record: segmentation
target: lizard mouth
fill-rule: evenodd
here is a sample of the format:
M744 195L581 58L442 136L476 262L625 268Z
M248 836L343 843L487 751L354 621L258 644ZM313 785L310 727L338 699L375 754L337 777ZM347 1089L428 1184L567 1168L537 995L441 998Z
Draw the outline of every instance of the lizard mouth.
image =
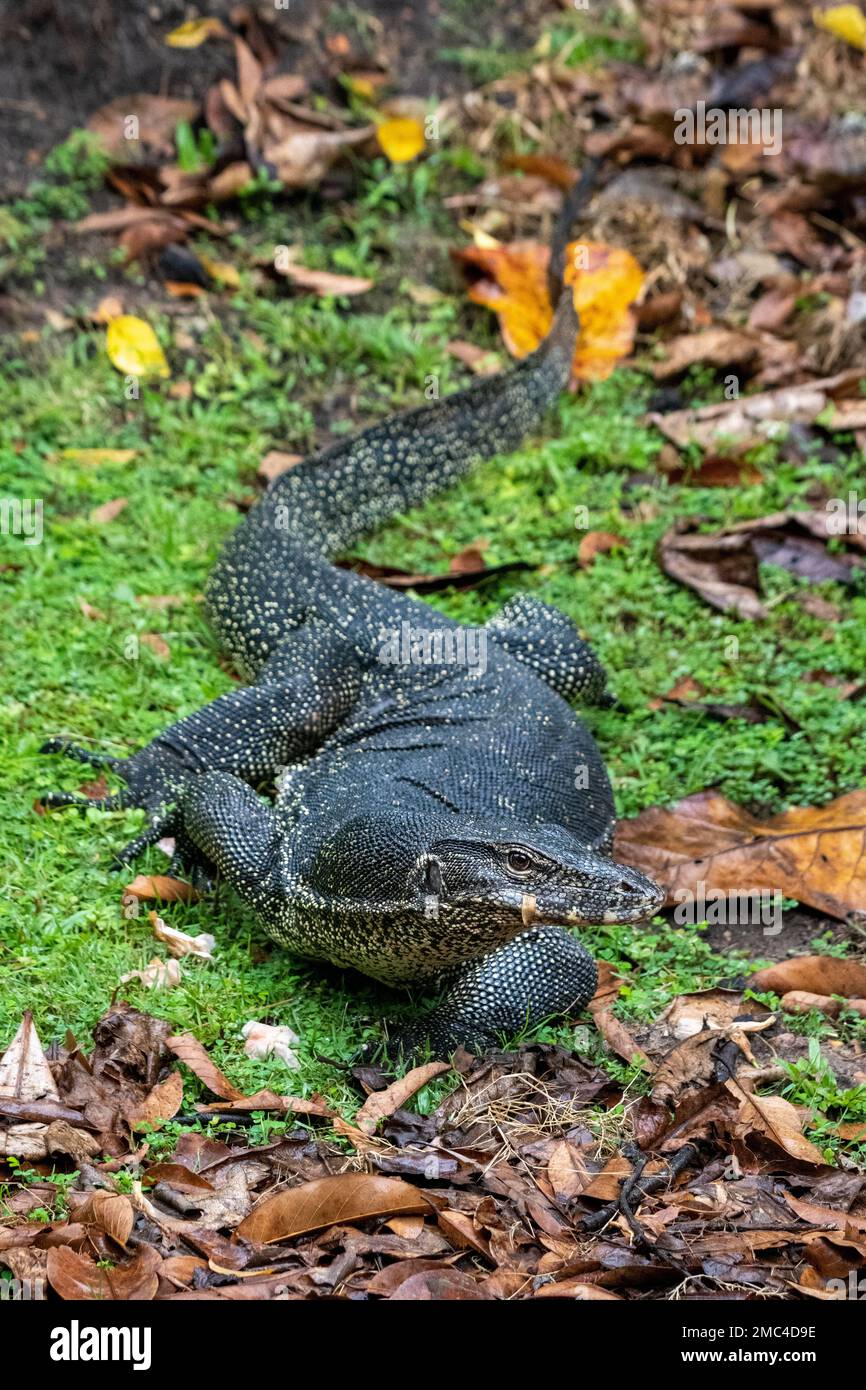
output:
M577 926L626 924L639 922L654 915L662 906L665 896L657 887L653 893L644 893L636 902L633 890L630 894L631 900L610 906L597 899L585 908L575 908L572 904L560 911L552 910L546 905L539 906L535 895L524 894L521 903L521 917L524 926L568 925Z

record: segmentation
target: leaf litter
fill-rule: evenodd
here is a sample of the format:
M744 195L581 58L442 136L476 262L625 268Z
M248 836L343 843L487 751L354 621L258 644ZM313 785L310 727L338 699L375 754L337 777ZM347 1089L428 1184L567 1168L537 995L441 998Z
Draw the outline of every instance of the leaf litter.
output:
M243 1096L191 1034L171 1036L167 1025L122 1002L98 1022L89 1054L70 1035L45 1053L28 1018L0 1062L0 1116L7 1164L16 1144L29 1170L8 1173L6 1215L0 1230L0 1266L41 1271L51 1295L67 1300L416 1299L832 1297L839 1269L860 1271L866 1263L866 1177L849 1164L834 1169L805 1130L817 1117L779 1094L762 1093L784 1035L773 1011L737 990L716 990L675 999L634 1046L647 1062L645 1082L637 1089L560 1047L537 1043L478 1059L460 1049L451 1063L426 1063L395 1079L376 1067L357 1068L362 1097L351 1121L338 1114L321 1097ZM180 1063L224 1104L284 1115L296 1109L306 1122L260 1144L248 1145L237 1128L220 1135L189 1126ZM840 959L787 961L752 982L767 989L805 983L835 990L864 990L864 967ZM405 1108L424 1086L449 1074L452 1088L428 1115ZM154 1160L148 1154L161 1125L174 1116L184 1121L171 1156ZM593 1014L610 1013L623 982L605 969Z

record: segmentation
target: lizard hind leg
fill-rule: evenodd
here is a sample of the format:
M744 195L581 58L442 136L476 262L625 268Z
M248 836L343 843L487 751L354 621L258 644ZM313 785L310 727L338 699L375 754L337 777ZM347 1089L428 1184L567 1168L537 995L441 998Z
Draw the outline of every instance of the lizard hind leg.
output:
M615 703L606 689L606 672L592 648L580 635L572 620L558 609L530 595L520 594L507 601L486 626L490 636L503 648L533 670L555 691L567 699L580 698L584 703L606 705Z
M427 1046L438 1057L446 1057L459 1046L482 1052L556 1015L563 1015L586 1006L596 990L597 966L586 948L568 931L553 926L531 928L480 959L448 972L443 978L444 989L435 1007L405 1030L398 1025L389 1039L391 1049L408 1055Z

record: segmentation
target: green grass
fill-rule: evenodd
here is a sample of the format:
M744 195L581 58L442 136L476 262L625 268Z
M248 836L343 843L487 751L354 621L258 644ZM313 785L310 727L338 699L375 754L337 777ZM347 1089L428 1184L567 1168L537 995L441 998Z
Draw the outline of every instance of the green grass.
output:
M3 852L0 888L0 1041L8 1041L25 1007L32 1009L45 1043L70 1027L83 1038L111 1001L121 975L165 953L152 939L146 912L132 916L110 856L141 824L137 813L34 814L32 801L45 788L78 789L87 771L37 754L43 739L57 734L123 754L231 686L197 602L221 541L238 519L237 500L252 491L256 466L269 447L300 450L423 397L425 378L436 374L443 394L462 383L462 370L444 348L453 336L499 345L492 320L466 305L447 266L447 238L435 181L461 178L472 162L443 152L415 171L373 169L351 223L310 203L275 208L266 197L249 205L250 220L219 255L242 266L242 289L172 321L152 310L141 275L128 275L127 308L152 320L170 357L174 381L192 382L191 399L173 399L165 382L129 401L94 329L9 347L0 396L0 478L3 496L43 498L46 536L39 546L0 536L0 573L6 618L0 630ZM862 478L863 458L792 463L768 456L761 485L714 491L630 480L652 471L659 440L641 424L649 379L621 371L610 382L562 402L545 435L508 458L491 461L453 490L363 545L367 557L416 569L443 569L445 557L483 536L491 562L527 560L533 572L436 600L454 616L479 623L522 585L574 615L602 655L623 708L587 715L609 765L621 815L711 786L758 809L821 801L865 783L862 709L804 677L820 666L842 679L858 679L866 664L866 597L821 585L843 614L831 633L795 603L799 583L778 571L764 576L774 601L767 622L752 625L719 615L663 575L654 556L658 540L676 517L701 515L714 527L800 503L817 482L842 497ZM185 963L182 986L164 994L125 985L122 995L197 1035L240 1086L323 1092L339 1104L352 1104L342 1070L392 1007L390 996L357 978L301 963L269 942L231 896L163 911L176 926L217 935L216 961ZM734 962L713 956L698 931L617 928L592 934L591 946L634 976L621 1006L625 1018L654 1018L673 993L707 986L734 972ZM366 299L339 302L284 296L254 270L253 251L297 239L309 246L309 263L375 277L378 288ZM758 692L772 695L802 729L792 734L784 722L718 724L674 707L652 712L647 703L686 673L701 681L715 700L737 703ZM302 1037L300 1074L243 1058L240 1029L251 1018L290 1024ZM577 566L578 516L592 529L617 531L629 544L584 571ZM135 448L132 463L88 467L60 456L63 449ZM438 285L446 297L420 308L406 291L418 281ZM127 508L108 526L90 520L93 508L122 496ZM139 639L156 632L171 648L166 662ZM158 872L166 861L153 849L139 867ZM173 323L193 338L193 348L173 345ZM179 596L176 607L149 607L145 598ZM573 1030L557 1026L543 1035L569 1043ZM92 305L102 289L95 281L81 300ZM80 601L102 611L104 619L84 617Z

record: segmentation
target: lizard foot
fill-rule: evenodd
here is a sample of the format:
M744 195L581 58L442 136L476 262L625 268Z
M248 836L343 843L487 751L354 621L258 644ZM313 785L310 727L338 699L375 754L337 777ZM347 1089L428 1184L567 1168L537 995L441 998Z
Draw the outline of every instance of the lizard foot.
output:
M145 848L163 838L176 834L177 814L172 808L183 781L144 751L130 758L118 758L77 746L63 739L50 739L39 748L41 753L61 755L97 768L107 768L117 773L123 784L118 792L108 796L95 798L63 791L46 793L39 798L39 804L46 809L74 807L82 811L93 809L104 811L143 809L148 813L149 820L146 828L118 851L113 860L113 868L126 868Z

